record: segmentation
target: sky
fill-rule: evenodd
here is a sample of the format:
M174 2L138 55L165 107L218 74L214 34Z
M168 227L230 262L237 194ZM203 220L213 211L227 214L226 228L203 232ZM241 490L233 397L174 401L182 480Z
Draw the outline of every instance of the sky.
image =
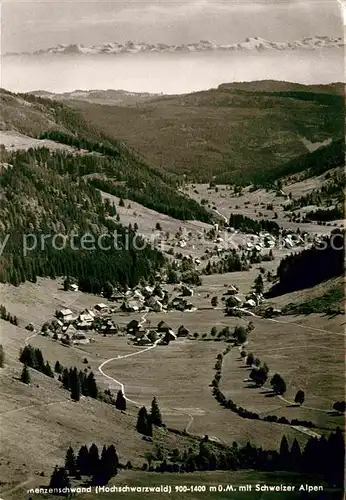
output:
M196 0L174 1L169 0L85 1L70 0L60 1L48 0L44 1L34 0L3 0L1 8L1 53L28 51L51 47L61 44L80 43L86 45L100 44L114 41L123 42L127 40L151 43L158 42L170 44L195 42L201 40L212 40L218 43L232 43L241 41L248 37L262 37L274 41L296 40L303 37L316 35L343 36L342 7L342 0Z

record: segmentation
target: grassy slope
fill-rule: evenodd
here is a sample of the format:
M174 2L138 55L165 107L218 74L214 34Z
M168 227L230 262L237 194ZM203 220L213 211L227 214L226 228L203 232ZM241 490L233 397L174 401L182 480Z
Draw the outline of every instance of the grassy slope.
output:
M251 172L274 168L294 158L304 155L307 151L300 137L304 137L311 141L322 141L329 138L341 138L343 134L343 102L340 85L309 87L279 82L258 82L250 84L225 84L216 89L184 95L160 97L133 107L104 106L75 101L71 103L85 116L106 133L122 139L139 152L156 167L171 172L187 174L209 182L211 174L219 175L230 172L238 178Z
M31 369L31 384L27 386L18 380L22 366L15 358L16 344L18 353L21 342L13 343L5 348L7 356L6 366L1 372L1 382L3 398L0 417L1 423L1 451L6 460L1 461L0 470L3 483L0 490L6 491L14 484L42 471L49 476L56 463L63 464L66 450L70 444L76 449L83 444L91 445L93 441L102 449L103 444L114 444L122 462L129 460L135 465L141 465L144 460L143 453L153 450L154 445L143 440L136 430L137 409L133 406L124 413L117 411L114 407L89 398L84 398L78 403L72 402L67 391L63 390L60 383ZM195 447L198 441L188 437L178 436L163 429L157 429L154 433L154 442L166 449ZM8 336L15 327L6 324L5 330ZM60 351L60 362L67 362ZM12 337L18 336L18 332L12 333ZM64 347L59 347L62 352Z
M344 311L344 300L345 290L343 277L337 277L319 284L311 288L290 293L269 301L266 305L267 308L270 303L278 307L283 307L284 314L299 314L322 313L331 314Z

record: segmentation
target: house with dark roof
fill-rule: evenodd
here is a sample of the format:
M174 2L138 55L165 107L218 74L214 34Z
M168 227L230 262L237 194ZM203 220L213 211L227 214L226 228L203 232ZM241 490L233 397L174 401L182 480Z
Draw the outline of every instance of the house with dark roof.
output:
M127 324L126 329L127 333L131 334L135 334L137 330L138 330L140 326L140 322L137 320L133 319Z
M159 322L157 326L157 331L161 333L164 333L170 330L172 328L163 320Z
M177 333L177 337L187 337L189 334L189 330L183 325L181 325L178 329Z

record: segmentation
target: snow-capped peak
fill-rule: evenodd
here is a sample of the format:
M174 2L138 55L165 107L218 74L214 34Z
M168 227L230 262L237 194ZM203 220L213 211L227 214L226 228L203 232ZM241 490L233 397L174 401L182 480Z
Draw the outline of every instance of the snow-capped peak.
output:
M46 49L42 49L34 52L18 53L9 53L6 55L45 55L43 54L88 55L106 54L113 55L127 53L137 54L138 53L161 52L166 53L215 51L219 50L224 51L234 51L291 50L304 49L313 50L325 48L340 48L344 46L342 37L318 36L313 37L306 37L300 40L289 42L272 42L259 37L246 38L243 42L230 44L218 44L212 41L204 40L195 43L171 45L160 43L149 44L144 42L136 43L138 42L128 41L124 43L114 42L106 43L99 45L86 46L81 44L62 44Z

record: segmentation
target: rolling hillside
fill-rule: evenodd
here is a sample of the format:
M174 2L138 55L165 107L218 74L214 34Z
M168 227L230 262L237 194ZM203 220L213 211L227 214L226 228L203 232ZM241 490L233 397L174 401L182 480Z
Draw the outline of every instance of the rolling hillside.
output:
M183 220L196 219L206 222L211 221L211 215L197 203L178 193L177 189L179 178L155 170L137 154L122 142L113 137L109 137L71 108L61 103L27 94L20 95L1 90L0 95L0 103L2 107L2 116L0 122L0 129L4 134L4 141L0 140L9 146L9 149L21 149L20 146L12 148L9 132L13 131L13 143L31 144L29 138L20 138L18 134L46 141L39 144L33 140L31 148L46 147L53 149L49 140L64 146L70 153L70 174L79 175L96 174L98 187L124 198L139 202L150 208ZM73 161L77 153L80 161Z
M344 104L342 84L307 86L283 82L267 81L221 85L216 89L183 95L155 97L146 102L138 102L129 106L115 106L87 103L88 97L83 95L83 103L72 96L71 104L107 135L119 138L140 153L152 165L160 170L185 175L197 181L208 182L213 174L218 182L241 181L245 182L262 180L269 171L268 178L273 178L276 168L283 172L285 164L298 158L303 159L308 152L307 141L313 143L333 142L344 137ZM343 158L343 143L339 155ZM109 103L105 97L105 104Z

